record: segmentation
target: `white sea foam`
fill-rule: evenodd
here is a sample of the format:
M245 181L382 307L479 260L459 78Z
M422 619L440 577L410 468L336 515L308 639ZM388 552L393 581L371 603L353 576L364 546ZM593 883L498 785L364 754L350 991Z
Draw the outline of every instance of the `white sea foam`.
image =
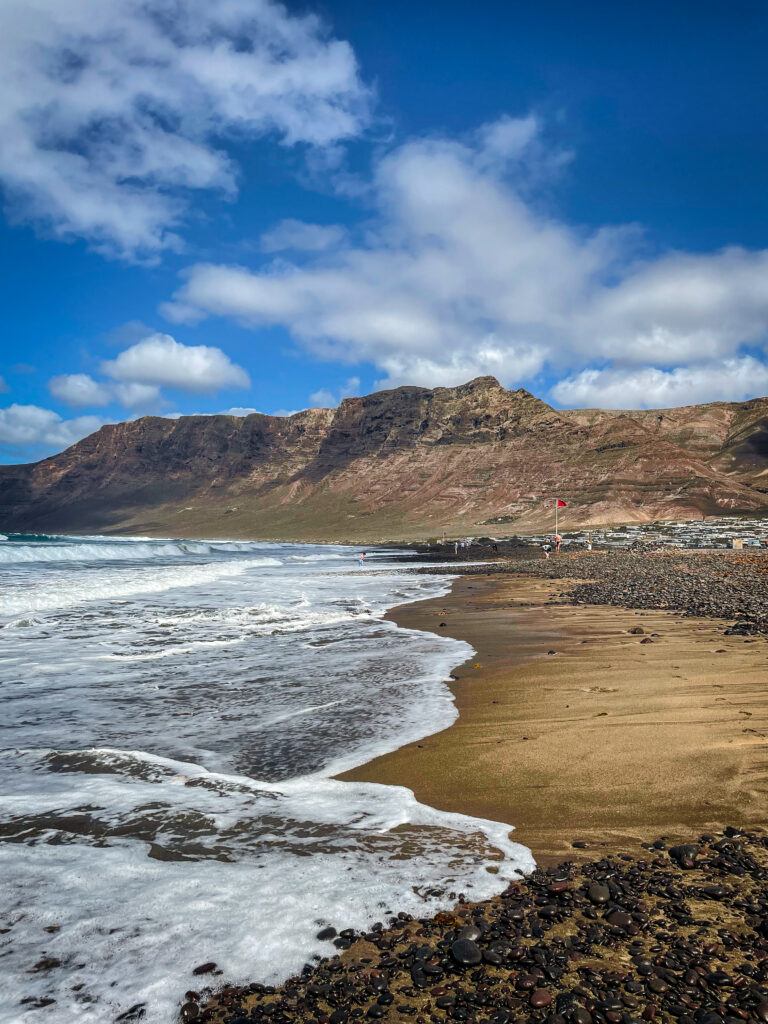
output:
M444 679L472 650L462 642L397 627L380 617L388 606L446 592L447 577L397 573L378 552L378 572L350 572L354 549L252 544L234 551L189 549L182 566L177 554L156 555L157 542L119 540L103 546L131 549L134 558L8 563L0 568L0 614L5 615L0 713L6 724L5 752L0 752L0 816L4 821L0 851L0 953L7 993L0 1005L0 1023L58 1024L74 1020L107 1024L134 1004L145 1003L145 1024L172 1024L185 989L201 984L191 973L196 964L213 959L225 973L218 980L275 982L298 970L311 955L333 952L314 937L323 924L365 928L391 910L423 914L450 904L458 891L480 898L501 890L516 871L532 868L529 851L509 841L507 826L439 812L419 804L407 789L337 782L329 776L450 725L457 713ZM100 546L99 538L55 539L63 546ZM61 962L48 970L31 970L45 956ZM54 1003L19 1005L25 997ZM147 542L154 553L137 556Z
M263 558L234 562L224 562L180 568L139 568L129 573L109 573L97 577L79 576L54 577L50 579L43 575L35 580L0 593L0 618L8 618L30 612L59 610L90 602L129 597L141 594L156 594L177 588L194 587L227 578L239 576L251 569L282 564L278 559Z
M0 852L3 876L11 898L9 919L23 921L23 939L11 945L12 974L0 1011L0 1021L14 1022L21 997L56 998L56 1008L48 1007L44 1019L104 1022L138 1002L148 1003L147 1021L174 1021L182 990L193 983L192 969L210 959L225 967L227 982L244 982L257 978L272 984L299 970L311 955L328 955L332 948L314 937L321 926L366 928L391 908L421 915L451 905L450 890L479 898L490 896L519 872L534 868L528 850L508 840L505 826L439 812L418 803L407 789L311 778L273 787L250 779L210 775L193 765L164 761L169 775L126 784L114 776L91 776L78 795L117 831L139 825L160 804L170 821L195 816L200 830L208 821L210 833L178 854L195 859L170 861L147 857L145 847L125 835L107 839L107 846L7 844ZM41 802L34 792L16 794L28 813L64 815L73 796L65 782ZM62 966L31 975L22 967L35 963L42 951ZM28 879L32 868L38 885L33 905L29 902ZM428 896L430 877L446 889L443 896ZM486 870L493 854L500 857L495 876ZM240 850L235 840L222 840L222 834L243 837ZM270 831L251 827L267 817ZM78 993L72 993L73 966L76 970ZM229 860L218 860L224 846ZM141 761L141 753L122 755Z

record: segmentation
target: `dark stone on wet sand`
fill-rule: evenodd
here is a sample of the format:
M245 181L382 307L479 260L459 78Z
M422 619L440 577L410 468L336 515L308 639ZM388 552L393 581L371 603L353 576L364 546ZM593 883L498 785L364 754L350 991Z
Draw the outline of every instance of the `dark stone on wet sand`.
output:
M624 930L628 929L632 923L632 919L630 915L622 911L616 910L609 914L607 918L608 923L614 927L620 928Z
M608 886L598 882L594 882L590 887L588 891L588 896L591 902L596 905L606 904L610 899L610 891Z
M335 938L337 934L336 928L329 926L324 928L319 932L317 933L316 938L319 940L329 940Z
M543 1008L549 1006L552 1001L552 997L548 990L538 988L540 989L535 989L531 992L530 1003L533 1008Z
M482 953L479 947L474 941L464 938L460 938L453 942L451 946L451 954L456 963L462 966L474 966L480 964L482 960Z

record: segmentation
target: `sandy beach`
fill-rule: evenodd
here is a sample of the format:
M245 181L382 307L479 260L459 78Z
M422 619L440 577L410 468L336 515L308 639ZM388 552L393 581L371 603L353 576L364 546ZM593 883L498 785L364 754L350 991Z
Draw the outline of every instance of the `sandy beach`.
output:
M452 685L460 717L452 727L373 761L342 777L408 786L422 802L441 808L514 824L514 839L531 848L539 864L553 863L566 856L593 856L601 846L616 850L665 835L682 838L737 822L741 825L764 825L768 763L768 651L764 637L724 636L725 621L684 617L680 613L564 604L562 582L499 574L457 578L449 596L396 608L389 616L404 628L430 630L469 642L478 654L456 669ZM583 852L571 844L587 842Z

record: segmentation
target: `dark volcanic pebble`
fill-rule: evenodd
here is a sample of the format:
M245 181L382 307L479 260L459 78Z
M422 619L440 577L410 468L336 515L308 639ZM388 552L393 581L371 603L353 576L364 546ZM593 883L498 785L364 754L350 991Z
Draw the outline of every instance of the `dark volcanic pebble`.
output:
M203 975L215 972L217 966L215 962L207 962L198 966L192 971L193 975Z
M606 903L610 900L610 891L607 885L599 882L595 882L589 887L588 894L589 899L593 904L600 905Z
M543 1008L549 1006L552 1001L551 993L544 989L536 989L532 991L530 998L530 1003L533 1008Z
M456 963L462 966L473 966L479 964L482 960L482 953L478 945L472 940L465 938L460 938L451 944L451 954Z

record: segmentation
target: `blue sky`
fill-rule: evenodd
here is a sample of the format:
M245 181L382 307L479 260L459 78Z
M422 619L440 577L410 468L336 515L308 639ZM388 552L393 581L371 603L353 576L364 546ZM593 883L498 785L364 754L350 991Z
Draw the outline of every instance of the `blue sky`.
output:
M255 409L279 414L398 384L453 385L489 372L509 387L525 386L556 406L652 407L768 395L768 134L768 14L763 3L405 3L398 0L284 6L261 0L6 0L0 11L0 174L4 328L0 352L0 460L25 462L61 449L104 423L144 415Z

